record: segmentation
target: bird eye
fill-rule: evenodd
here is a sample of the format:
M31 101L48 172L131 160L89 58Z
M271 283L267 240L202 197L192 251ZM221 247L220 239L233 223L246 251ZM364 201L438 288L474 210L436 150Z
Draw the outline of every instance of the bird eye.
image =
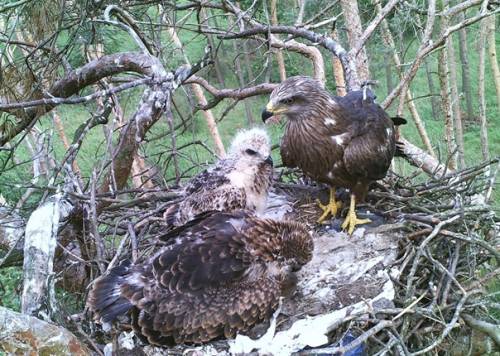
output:
M281 99L281 103L286 104L290 104L294 102L294 98L292 97L288 98L286 98L282 100Z
M246 149L246 150L245 152L250 155L252 156L257 154L257 152L251 149Z

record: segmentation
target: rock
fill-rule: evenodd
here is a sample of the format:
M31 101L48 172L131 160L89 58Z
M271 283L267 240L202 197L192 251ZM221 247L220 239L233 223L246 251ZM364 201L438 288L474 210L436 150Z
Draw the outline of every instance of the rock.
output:
M0 306L0 350L8 354L56 355L91 355L90 350L83 344L69 331L62 327L48 323L39 319L15 312Z

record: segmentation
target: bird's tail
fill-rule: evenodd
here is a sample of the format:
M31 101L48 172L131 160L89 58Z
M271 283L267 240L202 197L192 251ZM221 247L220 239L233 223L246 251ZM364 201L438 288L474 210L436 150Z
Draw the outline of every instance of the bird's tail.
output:
M118 266L113 268L109 273L98 278L94 283L89 295L87 302L88 307L95 313L97 319L104 323L112 322L118 317L127 313L133 305L130 302L122 293L122 286L126 281L126 279L130 272L130 261L126 261Z

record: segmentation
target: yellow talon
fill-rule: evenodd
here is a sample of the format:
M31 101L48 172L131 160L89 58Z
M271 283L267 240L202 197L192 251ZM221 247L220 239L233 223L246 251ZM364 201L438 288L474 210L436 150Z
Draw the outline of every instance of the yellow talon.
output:
M357 225L369 223L372 221L369 219L358 219L356 215L355 208L355 195L351 194L350 208L345 220L342 225L342 229L345 230L347 229L348 235L352 235L353 232L356 225Z
M334 218L340 209L342 204L340 201L336 201L335 198L335 188L333 187L331 188L330 189L330 198L329 203L325 205L321 203L321 202L318 198L317 202L319 206L323 211L323 213L316 222L321 223L331 214Z

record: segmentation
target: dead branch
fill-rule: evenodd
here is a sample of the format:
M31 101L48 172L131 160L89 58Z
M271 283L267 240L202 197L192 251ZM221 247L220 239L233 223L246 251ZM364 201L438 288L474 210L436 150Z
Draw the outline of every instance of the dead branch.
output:
M216 106L220 101L226 98L239 99L244 99L253 96L261 95L266 94L270 94L277 84L267 83L260 84L255 86L245 88L227 89L219 89L210 84L208 81L201 77L193 76L187 80L186 80L185 84L196 83L200 85L212 95L215 97L208 103L204 106L200 107L201 110L212 108Z

